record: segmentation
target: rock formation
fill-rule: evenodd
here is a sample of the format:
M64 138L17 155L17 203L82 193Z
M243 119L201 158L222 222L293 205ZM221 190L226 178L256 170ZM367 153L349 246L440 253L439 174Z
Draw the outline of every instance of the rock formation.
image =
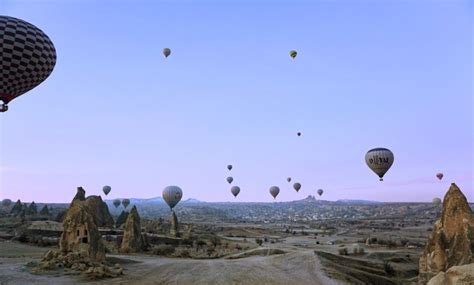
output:
M118 228L120 228L127 220L129 213L123 210L119 216L118 217L115 223L115 227Z
M114 223L114 222L113 218L109 211L107 204L104 202L100 196L88 196L85 201L86 201L86 205L90 208L91 212L94 213L95 222L98 227L113 227Z
M101 239L101 236L95 223L94 213L92 213L86 202L78 199L75 199L68 210L64 219L63 226L64 230L60 240L60 250L64 256L65 255L70 252L79 252L92 261L101 262L105 259L105 249Z
M120 249L120 251L124 253L145 251L147 248L146 240L145 239L141 232L141 224L140 217L135 205L131 210L125 223L124 229L124 233Z
M179 237L178 224L178 220L176 215L174 211L172 211L171 221L171 225L170 234L172 237Z
M118 264L113 267L109 267L104 263L105 259L105 247L102 241L100 233L96 224L97 217L95 203L88 202L86 198L84 189L79 186L77 193L65 215L63 223L63 231L59 243L60 250L47 252L42 261L33 269L33 272L40 273L46 270L62 270L68 274L81 274L87 278L92 279L98 279L108 277L115 277L123 274L123 269ZM95 198L88 201L99 201Z
M17 201L12 208L10 212L10 213L12 216L16 216L20 214L23 208L23 205L20 200L17 200Z
M468 264L474 262L474 216L467 202L466 198L459 188L453 182L449 190L444 197L443 208L440 219L435 223L432 234L427 243L419 262L419 283L424 284L437 273L448 270L452 266Z
M474 284L474 263L460 266L454 266L449 269L445 272L440 272L428 282L428 285L444 285L467 284Z
M28 206L28 207L26 211L26 214L32 216L36 215L37 213L37 207L34 201Z
M40 210L39 214L43 216L49 216L50 214L49 210L47 205L44 205L42 209Z

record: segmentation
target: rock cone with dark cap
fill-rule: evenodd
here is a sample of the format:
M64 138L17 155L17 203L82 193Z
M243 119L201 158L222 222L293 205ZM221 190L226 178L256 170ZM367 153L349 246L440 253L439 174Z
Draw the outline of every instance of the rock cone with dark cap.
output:
M33 216L37 214L37 207L34 201L28 206L28 207L26 211L26 214L29 215Z
M459 188L453 183L444 198L441 218L435 223L432 234L419 261L419 270L420 274L419 283L424 284L432 277L438 273L446 271L453 266L468 264L474 262L474 217L466 198Z
M131 210L125 223L124 229L124 233L120 251L125 253L134 252L139 252L144 251L148 248L144 237L141 232L141 226L140 217L135 205Z
M23 208L23 206L20 200L17 200L17 201L12 208L10 212L11 215L16 216L20 214Z
M129 213L123 210L119 216L118 217L115 224L116 227L119 228L123 225L124 225L127 220Z
M49 216L50 214L49 210L47 205L44 205L42 209L40 210L39 214L43 216Z

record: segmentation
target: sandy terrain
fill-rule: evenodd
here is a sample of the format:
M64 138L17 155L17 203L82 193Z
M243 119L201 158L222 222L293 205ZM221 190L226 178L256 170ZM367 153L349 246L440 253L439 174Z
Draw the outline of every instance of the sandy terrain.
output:
M124 277L93 282L87 282L93 284L309 284L341 284L326 278L322 272L318 258L311 250L306 251L302 250L284 254L265 256L254 256L237 259L194 260L190 259L167 258L141 255L126 256L110 255L114 262L122 263L125 269ZM10 242L0 242L0 284L70 284L87 283L75 277L67 276L58 277L53 275L46 276L31 275L24 264L30 261L37 260L48 249Z

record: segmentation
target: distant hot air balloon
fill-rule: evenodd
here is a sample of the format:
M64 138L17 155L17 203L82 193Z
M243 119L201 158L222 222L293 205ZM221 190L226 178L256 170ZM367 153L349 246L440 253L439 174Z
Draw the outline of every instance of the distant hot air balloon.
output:
M226 178L226 180L230 185L233 181L233 177L230 177L230 176Z
M279 187L275 186L271 186L269 191L270 193L273 197L275 199L278 195L280 191Z
M380 177L380 181L383 181L383 177L388 170L389 170L392 165L394 161L394 156L392 152L388 149L384 148L376 148L369 150L365 156L365 160L370 169L376 173Z
M33 25L22 20L7 16L0 16L0 104L0 112L4 112L8 110L8 103L14 99L24 94L37 86L47 79L52 72L56 63L56 53L54 45L45 33Z
M299 132L298 131L297 136L301 136L301 132Z
M164 48L163 50L163 54L165 57L166 58L171 54L171 50L168 48Z
M440 198L436 197L434 198L433 198L432 202L437 206L441 204L442 200Z
M291 182L291 177L288 177L287 180L287 182Z
M299 183L295 183L294 182L293 187L296 191L297 193L301 188L301 184Z
M322 189L318 189L317 192L320 197L322 195L324 191Z
M444 176L443 173L437 173L436 176L439 180L442 180L443 176Z
M297 51L293 50L292 49L289 53L292 59L296 58L297 54Z
M182 190L177 186L168 186L163 190L162 195L163 198L170 208L171 209L173 209L178 203L181 199L183 194Z
M8 199L3 199L2 202L2 206L7 207L11 205L12 204L12 200Z
M122 202L122 206L123 204L124 208L127 208L130 203L130 200L128 199L123 199Z
M114 201L113 199L113 204L115 207L116 208L120 206L121 202L119 199L115 199Z
M236 186L233 186L231 189L231 193L235 196L233 197L237 197L237 195L238 195L240 191L240 187Z
M103 191L105 195L108 195L111 190L111 187L107 185L103 187Z
M229 171L232 170L233 166L231 165L227 165L227 168Z

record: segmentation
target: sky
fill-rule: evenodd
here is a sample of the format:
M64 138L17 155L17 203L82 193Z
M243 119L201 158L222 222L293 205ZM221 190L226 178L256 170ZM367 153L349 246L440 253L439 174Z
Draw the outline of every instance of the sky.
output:
M51 76L36 88L11 102L9 111L0 115L0 198L25 201L66 202L71 200L78 186L83 186L88 195L100 194L103 184L113 187L107 199L131 197L148 198L159 196L167 185L179 185L184 191L183 199L193 198L205 201L274 201L268 191L274 184L282 190L275 201L299 200L324 188L323 200L360 199L392 202L417 201L426 202L444 195L453 181L458 185L470 201L474 201L473 92L473 5L468 1L356 1L246 1L212 1L0 0L0 14L22 19L42 29L54 43L57 51L57 64ZM373 147L386 147L393 151L395 159L383 182L366 166L364 156ZM235 199L225 178L230 175L242 190ZM289 176L303 185L297 194L285 180ZM161 52L166 46L173 52L166 60ZM292 61L288 51L298 50L298 56ZM443 181L436 180L436 172L444 172ZM228 163L234 165L232 171L227 170Z

